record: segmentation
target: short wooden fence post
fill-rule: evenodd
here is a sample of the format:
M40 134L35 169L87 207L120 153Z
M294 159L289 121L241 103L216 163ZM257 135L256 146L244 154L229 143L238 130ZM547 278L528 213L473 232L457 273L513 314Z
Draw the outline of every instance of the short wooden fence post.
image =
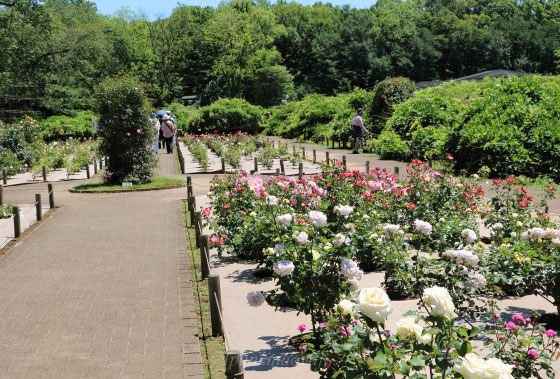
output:
M94 160L94 175L96 175L98 171L98 165L97 160Z
M330 160L329 153L327 150L326 155L326 165L329 166L330 166Z
M3 177L3 184L6 185L7 183L8 176L7 175L7 171L4 167L4 169L2 169Z
M280 169L278 168L276 168L276 172L275 175L278 176L280 175Z
M343 155L343 167L344 171L347 171L347 162L346 157L347 156Z
M89 164L86 164L86 175L87 179L90 179L91 178L90 167L89 169Z
M52 184L48 184L49 203L51 209L54 209L55 207L54 193L53 186Z
M284 174L285 176L285 171L284 160L282 159L280 159L280 170L283 176Z
M207 278L209 274L209 261L208 257L209 253L209 239L208 235L201 235L200 238L200 247L201 269L201 276L203 280Z
M46 166L42 166L42 171L43 181L47 181L47 170Z
M213 336L224 335L223 328L221 318L222 307L221 304L220 279L220 276L216 274L208 275L208 282L210 310L212 333Z
M398 166L395 166L394 169L395 174L398 175L399 175L399 171L400 171Z
M18 238L21 234L21 225L20 212L20 208L16 206L13 207L14 223L14 234L15 238Z
M306 158L306 154L305 147L301 147L301 153L304 160Z
M192 178L191 176L187 176L187 186L193 185L192 184Z
M258 159L256 156L254 159L254 171L255 173L258 172Z
M366 161L366 173L369 173L370 169L370 161Z
M242 357L240 351L236 350L230 350L225 352L225 365L226 367L225 371L226 379L244 379L244 375L243 362Z
M303 163L300 162L299 164L298 171L298 178L301 179L302 179L303 175Z
M3 188L4 190L3 184L0 184L0 205L3 205L4 204L3 199Z
M221 160L221 173L224 174L225 174L226 171L225 158L222 157Z
M37 221L41 221L42 219L42 202L40 193L35 195L36 199L36 217Z
M314 148L313 153L313 162L315 165L316 161L316 151Z

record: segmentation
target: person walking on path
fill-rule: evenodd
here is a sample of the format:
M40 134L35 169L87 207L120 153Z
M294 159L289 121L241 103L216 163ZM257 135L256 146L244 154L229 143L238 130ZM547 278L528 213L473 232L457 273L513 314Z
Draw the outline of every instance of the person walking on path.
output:
M160 123L155 113L152 113L150 118L150 122L152 123L154 130L154 141L155 142L150 145L150 149L158 153L159 149L159 141L160 127Z
M363 149L363 142L364 134L369 132L365 127L361 116L365 112L360 107L357 111L357 113L352 122L354 142L353 154L359 154L359 148L362 147Z
M167 153L170 154L173 152L173 138L175 134L175 128L173 123L168 115L165 115L162 117L161 128L165 142Z

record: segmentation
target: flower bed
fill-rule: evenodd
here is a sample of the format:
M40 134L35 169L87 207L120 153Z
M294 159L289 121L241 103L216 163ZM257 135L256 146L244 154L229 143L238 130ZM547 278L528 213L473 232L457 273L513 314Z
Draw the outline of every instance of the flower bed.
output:
M469 338L479 335L473 325L485 312L492 311L492 298L503 294L505 288L515 289L517 295L540 294L556 302L556 265L560 242L558 228L547 215L546 200L554 195L555 187L549 187L542 201L535 204L531 195L512 178L495 181L496 197L490 202L485 201L480 179L476 177L460 180L441 172L435 172L420 161L415 161L407 168L408 176L402 179L377 168L367 173L356 171L344 172L338 167L308 179L250 176L247 172L215 180L212 189L212 208L203 210L216 233L210 239L220 251L255 260L270 270L276 281L276 288L266 293L254 292L247 297L252 306L261 304L267 294L276 305L287 300L299 311L311 315L313 336L304 349L313 363L331 361L330 365L311 365L326 377L352 370L359 376L374 372L390 377L396 373L407 376L429 368L432 372L464 373L463 367L473 360ZM495 357L505 362L504 371L516 374L548 369L548 357L553 353L552 332L543 337L534 326L531 338L508 335L507 347L492 351ZM390 312L388 298L421 298L421 304L427 306L428 315L414 314L414 324L423 319L427 332L415 335L420 342L402 337L390 338L383 329L384 314ZM385 271L384 290L372 289L355 294L364 271L381 270ZM511 341L528 338L526 345L538 354L534 359L521 361ZM490 244L481 243L478 224L482 220L490 229ZM432 288L445 301L434 308L427 299ZM335 322L332 338L340 339L340 344L327 343L326 324ZM386 305L383 309L349 305L362 303ZM498 365L497 361L480 361L480 367ZM378 329L379 342L371 341L372 332ZM432 347L433 343L448 353L443 356ZM347 325L342 334L340 322L356 321ZM471 326L455 326L454 318ZM449 311L445 314L437 310L443 307ZM498 333L490 327L484 332ZM511 327L506 333L522 329ZM403 324L412 324L409 318Z

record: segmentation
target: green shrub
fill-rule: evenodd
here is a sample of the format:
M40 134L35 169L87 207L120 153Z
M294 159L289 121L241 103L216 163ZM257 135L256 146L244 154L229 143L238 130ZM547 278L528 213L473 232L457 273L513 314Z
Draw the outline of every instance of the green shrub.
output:
M371 132L375 133L380 133L383 129L387 120L391 117L394 107L399 104L410 98L416 89L415 83L409 79L402 77L397 77L393 78L388 78L376 84L373 90L373 95L371 98L371 103L368 109L368 115L372 122Z
M74 117L66 116L52 116L40 122L42 129L42 139L49 140L58 139L63 136L72 136L75 138L90 138L96 135L93 125L92 120L96 118L92 111L78 111Z
M96 88L95 95L96 109L100 116L98 134L101 139L99 148L101 153L109 158L104 177L105 184L119 184L123 182L144 183L148 182L152 176L152 170L155 166L155 155L148 147L153 141L153 125L148 121L149 105L143 89L138 79L132 76L122 76L117 78L109 78L105 80Z
M200 134L203 133L211 133L215 131L222 132L227 132L240 131L250 133L255 133L264 128L261 124L262 120L263 110L261 107L252 105L245 100L241 99L221 99L210 105L201 108L190 120L188 127L190 133Z
M185 133L188 131L190 122L192 118L196 116L197 110L194 105L186 106L182 104L178 103L172 103L163 108L170 111L171 111L172 115L176 116L176 124L178 129Z
M376 151L380 156L383 159L409 160L411 157L411 152L409 147L406 142L401 139L397 133L390 129L385 129L379 136L375 145L376 147Z
M440 126L426 126L428 127L417 129L412 135L411 145L416 152L415 156L425 159L433 158L436 159L444 159L448 155L447 146L449 140L452 132L451 128Z

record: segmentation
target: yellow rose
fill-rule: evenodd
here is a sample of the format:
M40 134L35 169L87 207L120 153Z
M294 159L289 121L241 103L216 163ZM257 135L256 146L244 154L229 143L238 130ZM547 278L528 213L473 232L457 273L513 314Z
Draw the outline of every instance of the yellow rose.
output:
M336 308L341 315L344 316L350 315L353 309L354 304L352 301L348 300L342 300L337 304Z
M516 224L516 226L521 227L523 226L523 223L521 221L517 221Z
M514 218L514 219L518 218L519 214L518 216L518 213L514 213L512 214L512 218Z
M314 261L318 260L321 256L320 253L313 249L311 252L312 252L312 257L313 261Z

